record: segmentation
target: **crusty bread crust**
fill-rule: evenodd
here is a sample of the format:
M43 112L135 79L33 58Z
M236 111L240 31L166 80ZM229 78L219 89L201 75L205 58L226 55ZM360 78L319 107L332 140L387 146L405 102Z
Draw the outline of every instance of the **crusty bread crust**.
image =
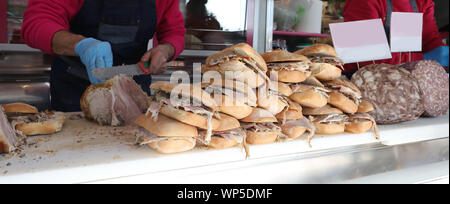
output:
M235 95L231 96L227 95L212 95L212 97L218 105L218 111L232 116L238 119L241 119L248 116L253 111L253 107L247 105L250 101L252 105L256 106L257 97L252 89L250 93L255 95L250 95L251 99L245 97L237 99L239 98Z
M217 87L223 87L225 88L234 90L238 92L238 93L242 93L246 95L250 100L251 101L255 101L257 100L257 96L256 93L251 87L244 83L243 82L225 79L220 81L223 83L221 84L218 83L220 82L211 81L213 82L203 83L201 84L204 85L209 85Z
M183 123L167 117L163 115L159 115L157 121L155 121L149 116L142 114L136 121L137 125L144 128L150 132L161 137L187 137L198 138L198 132L196 127Z
M317 77L311 76L309 77L302 83L313 86L320 87L324 88L326 86L321 82L316 78Z
M236 140L232 139L226 139L222 137L219 137L213 136L209 145L208 146L209 148L214 149L225 149L233 147L239 144Z
M172 154L176 153L185 152L194 149L196 145L196 140L189 138L183 139L185 138L169 138L166 140L155 142L150 143L147 145L156 151L162 154Z
M253 123L262 123L277 122L277 120L275 116L270 112L264 109L258 108L254 108L251 114L245 118L241 119L242 122Z
M320 108L324 106L328 103L328 98L322 94L318 93L312 89L311 89L301 92L293 93L289 98L294 101L298 103L304 107L315 108Z
M301 71L289 70L282 69L277 71L271 70L268 72L271 79L273 78L272 73L273 72L277 73L278 81L288 83L300 83L306 80L308 76L308 74L304 72Z
M320 80L325 81L331 81L340 78L342 75L342 70L335 66L330 64L322 63L312 63L310 67L313 76Z
M263 72L267 72L267 65L266 63L260 54L255 51L251 46L245 43L241 43L227 48L222 51L217 53L210 56L206 59L206 63L209 65L215 65L223 61L223 58L230 57L230 56L249 57L255 61L259 69L263 71Z
M303 127L293 126L295 127L289 126L281 125L282 133L286 135L290 138L294 139L299 137L303 135L306 131L307 129Z
M13 104L8 104L0 105L4 108L4 112L7 113L21 113L36 114L38 113L38 109L36 107L23 103L11 103Z
M339 114L343 114L343 111L339 110L341 109L334 108L329 105L327 105L321 108L306 108L306 106L303 110L303 114L313 116L324 115Z
M56 119L37 123L30 123L16 124L15 129L23 133L24 135L29 136L40 135L44 135L56 133L61 131L65 122L66 117L65 117L64 113L59 112L55 112L55 118Z
M283 111L280 113L276 115L276 118L280 120L283 120L285 115L286 117L286 120L297 120L302 118L303 116L302 111L302 107L300 104L293 102L289 104L289 108L285 111Z
M282 95L283 96L288 97L292 95L293 93L293 91L289 84L284 84L286 83L277 82L279 83L275 83L279 86L277 87L278 89L278 93ZM274 83L273 81L272 83Z
M311 61L306 57L302 55L291 53L287 51L283 50L272 50L274 51L264 53L261 55L266 62L267 63L287 62L304 62L311 63Z
M220 123L219 127L214 131L227 131L236 129L241 127L240 122L235 118L225 114L220 114Z
M329 124L313 123L316 128L316 134L328 135L335 134L340 134L345 132L345 125L344 123L336 124Z
M241 119L246 117L250 115L253 110L253 107L243 104L242 105L230 106L220 106L219 109L220 112L230 115L237 119Z
M196 114L178 109L175 108L164 104L160 110L160 113L184 123L190 125L206 130L208 129L208 119L207 117ZM217 131L216 130L220 125L220 121L214 118L212 120L212 127L213 131Z
M261 96L258 97L258 107L262 108L270 112L274 115L275 115L283 111L283 110L289 105L282 101L278 95L266 95L266 97L265 97L261 95ZM262 92L258 91L258 96L260 92L261 93Z
M358 108L358 113L367 113L372 111L375 110L374 106L369 102L365 100L361 100L360 104Z
M317 44L310 46L303 49L295 52L295 54L305 55L318 54L322 54L330 56L338 57L338 55L334 48L331 46L327 44Z
M277 140L278 136L278 133L274 131L272 132L262 132L246 131L247 136L246 140L248 144L257 145L268 144L273 143Z
M203 90L202 90L200 86L195 86L188 84L174 84L169 82L161 81L162 82L158 82L151 84L150 88L156 91L160 90L166 92L173 94L171 93L179 93L183 95L184 96L189 96L199 101L200 101L206 106L213 109L213 110L217 110L217 105L214 100L210 97L210 94L209 94Z
M357 105L349 98L340 92L334 91L330 93L329 94L330 97L329 102L330 104L340 109L344 112L349 114L353 114L357 112L358 110L358 105Z
M256 88L260 87L266 83L266 79L262 76L252 70L243 63L237 60L231 60L215 65L211 65L207 66L207 65L202 66L202 73L204 74L211 71L217 72L221 74L223 78L230 77L235 80L246 84L252 88Z
M370 130L373 126L374 125L372 121L366 120L367 121L357 122L352 122L346 125L345 130L346 132L356 134L361 134L366 132Z
M362 94L359 88L351 82L346 80L340 79L336 79L331 81L326 82L327 85L340 85L345 86L355 91L360 95Z

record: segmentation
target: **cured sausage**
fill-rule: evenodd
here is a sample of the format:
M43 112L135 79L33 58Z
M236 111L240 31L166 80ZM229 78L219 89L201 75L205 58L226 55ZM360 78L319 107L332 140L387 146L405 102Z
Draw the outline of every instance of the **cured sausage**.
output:
M418 82L421 92L423 100L425 111L423 116L428 117L434 117L441 116L446 114L449 108L449 76L444 69L438 62L429 60L423 61L417 61L401 65L399 66L405 68L410 71L412 75Z
M424 113L424 109L422 95L417 81L407 69L385 64L372 64L361 69L353 76L352 81L362 92L362 97L373 104L376 109L368 114L373 116L377 123L382 124L391 124L409 121L417 119Z

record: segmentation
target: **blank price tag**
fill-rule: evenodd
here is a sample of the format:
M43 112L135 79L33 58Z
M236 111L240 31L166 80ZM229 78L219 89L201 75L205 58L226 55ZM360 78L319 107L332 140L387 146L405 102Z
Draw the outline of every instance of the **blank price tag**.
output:
M340 58L346 63L363 62L375 60L388 59L392 58L385 30L381 19L375 19L373 20L369 20L330 24L330 27L334 45L334 46Z
M422 51L422 44L423 22L423 13L415 13L397 12L393 12L391 19L391 52L418 52Z

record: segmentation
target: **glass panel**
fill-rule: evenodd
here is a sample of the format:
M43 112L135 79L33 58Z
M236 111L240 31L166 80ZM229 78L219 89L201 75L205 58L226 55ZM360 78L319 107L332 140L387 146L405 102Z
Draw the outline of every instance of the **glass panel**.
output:
M20 30L22 25L23 19L23 14L27 6L28 2L28 0L8 0L7 15L8 37L8 42L11 43L23 43L20 36Z
M180 0L180 8L185 18L185 27L187 28L186 43L186 49L197 50L220 50L231 45L242 42L246 42L246 26L247 0Z

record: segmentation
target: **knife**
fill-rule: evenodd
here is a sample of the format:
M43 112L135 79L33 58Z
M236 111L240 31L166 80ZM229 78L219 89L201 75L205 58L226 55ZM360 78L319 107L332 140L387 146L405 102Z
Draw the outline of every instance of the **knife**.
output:
M150 65L150 62L139 62L139 63L131 65L114 66L114 67L99 68L93 69L92 72L93 76L100 80L106 80L114 77L118 75L124 75L132 77L133 76L144 75L148 75L150 74L150 70L148 69Z
M129 76L134 76L146 74L150 74L150 70L148 70L150 62L139 62L138 64L132 65L117 66L113 67L103 68L98 68L93 70L93 76L101 80L106 80L112 78L117 75L121 74ZM85 67L77 57L60 56L61 58L68 66L67 73L73 76L89 81L88 74Z

